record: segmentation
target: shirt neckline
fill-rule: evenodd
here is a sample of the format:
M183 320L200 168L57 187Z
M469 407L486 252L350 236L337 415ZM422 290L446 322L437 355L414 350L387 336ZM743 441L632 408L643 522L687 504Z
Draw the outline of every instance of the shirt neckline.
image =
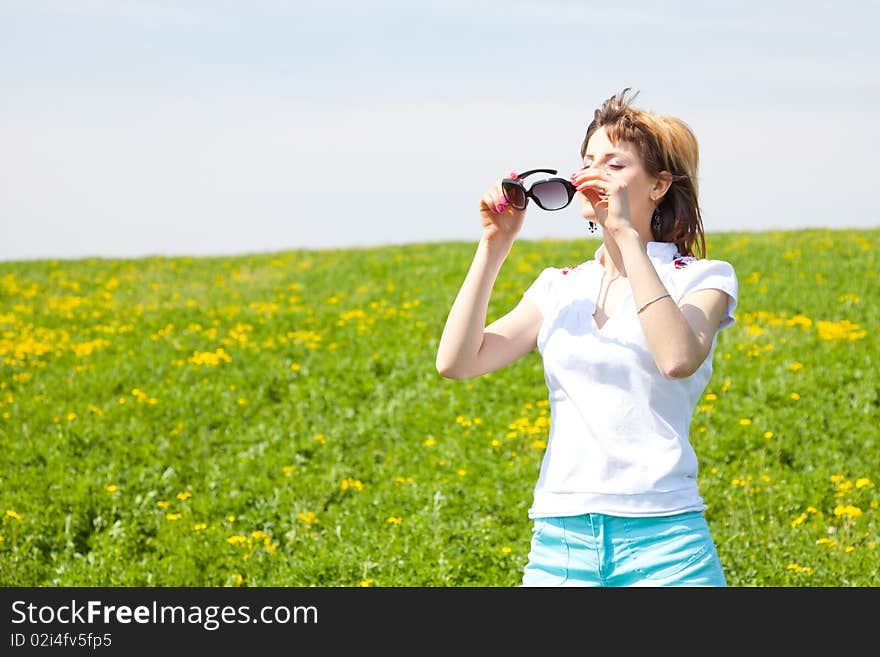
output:
M650 241L646 245L647 254L654 265L671 263L679 254L677 247L674 243L666 242ZM605 332L608 326L632 299L631 291L629 291L613 314L607 317L601 328L596 320L595 313L597 307L599 290L597 288L593 312L590 313L590 318L596 331L601 334ZM601 257L605 250L604 241L594 253L594 263L604 276L604 267L600 261Z
M669 242L649 241L646 245L647 256L654 262L667 263L671 262L679 255L677 247L675 243ZM604 241L594 253L594 260L600 266L602 266L600 260L605 251Z

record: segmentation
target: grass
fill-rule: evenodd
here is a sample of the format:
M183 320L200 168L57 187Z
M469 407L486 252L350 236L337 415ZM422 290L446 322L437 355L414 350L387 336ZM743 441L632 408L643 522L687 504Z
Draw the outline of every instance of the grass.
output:
M0 263L0 586L517 586L528 551L531 526L526 513L544 449L549 418L540 358L536 351L501 371L470 381L446 381L433 369L437 344L449 308L474 254L474 243L437 243L378 248L285 252L229 257L51 260ZM708 256L731 261L740 279L737 324L719 335L712 379L694 415L691 437L701 461L699 485L730 586L880 586L878 463L878 261L880 229L710 234ZM518 241L498 277L489 308L489 321L509 310L545 265L564 266L590 259L598 241Z

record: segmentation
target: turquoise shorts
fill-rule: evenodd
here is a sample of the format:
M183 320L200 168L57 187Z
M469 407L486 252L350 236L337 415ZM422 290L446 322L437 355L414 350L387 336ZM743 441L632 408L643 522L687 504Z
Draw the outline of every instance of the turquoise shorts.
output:
M622 517L591 513L576 516L541 518L534 519L530 551L521 586L553 587L558 586L702 586L725 587L726 582L718 555L703 513L696 511L661 517Z

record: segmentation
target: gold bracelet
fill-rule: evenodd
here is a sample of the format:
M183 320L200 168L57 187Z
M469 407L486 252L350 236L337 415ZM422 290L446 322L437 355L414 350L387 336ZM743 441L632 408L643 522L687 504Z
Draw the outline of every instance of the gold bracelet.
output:
M657 297L646 303L638 309L637 314L641 314L643 310L655 302L667 297L671 297L671 294L667 293Z

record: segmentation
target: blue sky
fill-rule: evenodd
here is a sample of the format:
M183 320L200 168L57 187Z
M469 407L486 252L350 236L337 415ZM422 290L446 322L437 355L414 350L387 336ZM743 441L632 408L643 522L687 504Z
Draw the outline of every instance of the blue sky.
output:
M512 169L555 167L565 176L578 166L581 137L599 103L625 86L638 90L637 105L681 117L694 129L701 146L700 196L707 231L880 226L875 163L880 147L880 51L874 31L880 22L880 2L859 2L516 2L345 2L91 0L0 0L0 259L212 255L479 238L478 199L495 180ZM570 239L586 234L575 205L554 214L531 208L521 237Z

